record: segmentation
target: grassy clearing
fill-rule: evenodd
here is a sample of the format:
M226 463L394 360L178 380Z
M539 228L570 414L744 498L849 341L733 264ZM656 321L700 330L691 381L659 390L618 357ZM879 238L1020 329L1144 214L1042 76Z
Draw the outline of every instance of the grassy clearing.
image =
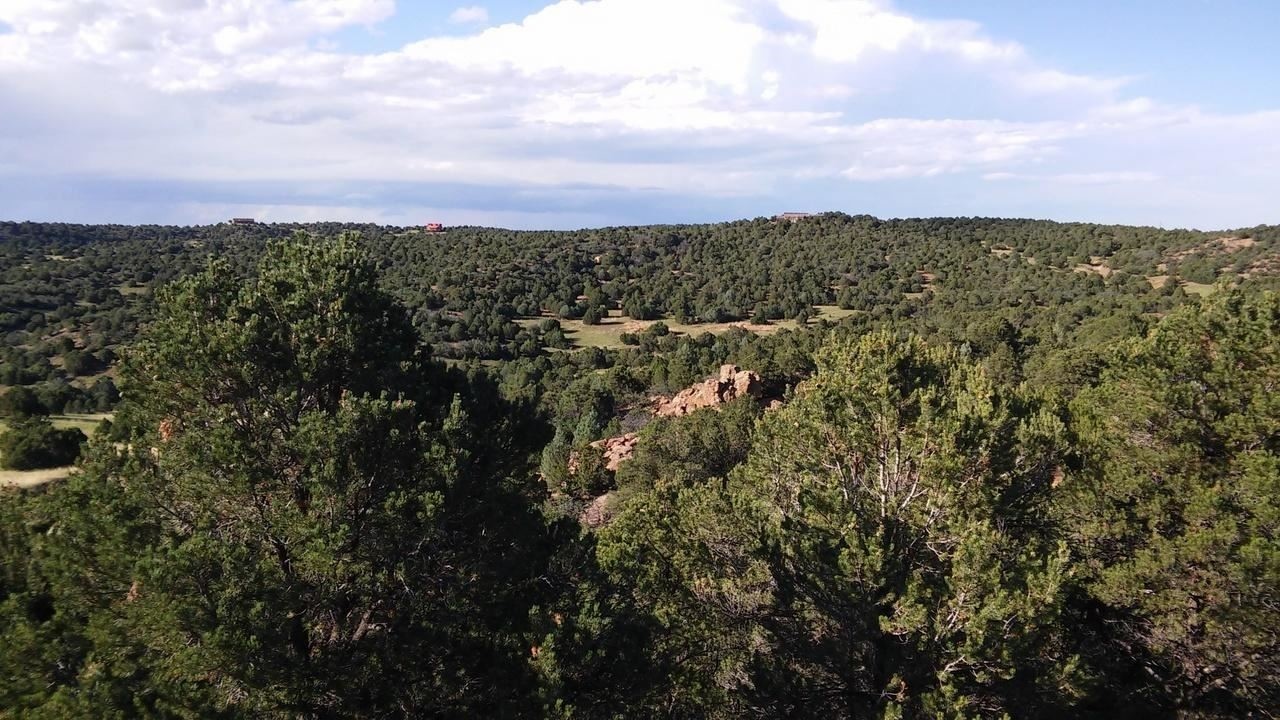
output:
M1079 264L1074 267L1075 272L1096 274L1104 278L1109 278L1113 272L1112 268L1104 264L1098 263L1090 264Z
M1216 285L1210 284L1197 283L1188 281L1178 281L1185 293L1201 296L1206 296L1214 291ZM1147 276L1147 281L1156 289L1161 288L1173 280L1169 275Z
M560 324L570 342L577 348L593 347L610 348L627 347L620 341L623 333L640 333L658 321L636 321L624 316L617 310L611 310L599 325L587 325L579 320L561 320ZM755 333L765 335L798 328L798 323L793 320L776 321L765 325L759 325L744 321L720 323L682 324L664 320L671 332L677 334L698 335L704 333L720 334L736 327ZM811 323L820 319L836 322L858 311L841 309L837 306L816 306L817 316ZM519 321L523 325L530 326L535 325L546 318L527 318Z
M1211 284L1195 283L1190 281L1182 283L1183 290L1187 293L1201 296L1205 296L1213 292L1215 286Z
M102 421L112 419L113 415L109 413L91 413L87 414L73 414L52 416L51 420L54 426L60 428L78 427L87 435L91 435Z
M72 466L26 471L0 470L0 488L9 487L27 488L66 478L74 470ZM91 435L101 421L113 417L108 413L97 413L95 414L74 414L50 416L50 420L55 427L62 428L77 427L87 435ZM7 426L0 421L0 431Z
M12 487L23 488L28 488L54 481L64 479L74 470L72 466L66 467L26 471L0 470L0 488Z
M80 429L87 435L91 435L102 420L113 418L111 413L92 413L90 414L76 414L56 415L48 416L54 427L61 429L74 427ZM0 432L8 427L0 420Z

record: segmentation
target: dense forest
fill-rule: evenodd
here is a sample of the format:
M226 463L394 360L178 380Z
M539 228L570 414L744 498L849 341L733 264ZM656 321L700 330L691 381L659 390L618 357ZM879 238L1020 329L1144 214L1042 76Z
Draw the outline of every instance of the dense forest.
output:
M544 232L333 225L231 225L180 228L0 223L1 457L14 470L77 463L65 480L0 494L0 718L783 717L1275 717L1280 689L1280 226L1208 232L999 219L886 220L830 213L801 220ZM53 427L46 415L111 412L91 437Z

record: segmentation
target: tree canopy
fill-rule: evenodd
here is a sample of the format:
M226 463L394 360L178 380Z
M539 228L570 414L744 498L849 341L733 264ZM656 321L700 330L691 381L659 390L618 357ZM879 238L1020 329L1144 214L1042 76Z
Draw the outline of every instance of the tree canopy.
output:
M429 236L410 228L269 225L173 228L0 223L1 457L13 467L77 464L64 480L0 494L0 716L43 718L796 717L1271 717L1279 704L1280 422L1276 227L1214 233L991 219L894 220L830 214L785 224L767 220L537 234L464 227ZM87 443L60 413L115 410Z

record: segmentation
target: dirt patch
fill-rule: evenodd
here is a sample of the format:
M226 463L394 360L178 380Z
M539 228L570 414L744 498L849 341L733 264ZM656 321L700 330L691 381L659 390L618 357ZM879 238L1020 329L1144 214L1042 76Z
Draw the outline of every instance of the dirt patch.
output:
M1222 237L1206 242L1199 246L1176 253L1170 257L1173 261L1178 261L1199 253L1213 254L1234 253L1254 246L1258 243L1253 238L1233 237Z
M1251 277L1255 275L1269 275L1280 274L1280 256L1272 255L1256 259L1242 275L1244 277Z
M1074 272L1091 273L1096 274L1104 278L1109 278L1113 272L1111 268L1103 264L1097 263L1079 264L1074 267Z
M1251 238L1235 237L1224 237L1216 241L1226 252L1233 253L1251 247L1257 244L1255 240Z

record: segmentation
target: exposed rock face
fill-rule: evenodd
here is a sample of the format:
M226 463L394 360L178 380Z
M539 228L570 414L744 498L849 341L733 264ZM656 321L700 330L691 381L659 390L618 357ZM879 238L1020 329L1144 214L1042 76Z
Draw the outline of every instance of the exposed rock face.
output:
M670 399L657 398L652 413L660 417L674 417L686 415L698 409L716 407L745 396L762 397L763 389L761 378L754 372L740 370L737 366L725 365L720 368L718 375L682 391ZM591 447L603 449L607 470L615 473L621 464L633 457L638 439L638 433L632 432L623 435L592 442ZM576 462L571 458L570 473L575 472Z
M698 409L718 406L748 395L759 398L763 392L763 387L759 376L754 371L744 371L733 365L724 365L720 369L717 377L709 379L680 392L669 399L659 399L654 409L654 415L661 417L670 417L686 415Z
M661 417L683 416L701 408L714 408L745 396L761 398L763 394L763 384L757 373L750 371L743 371L733 365L725 365L720 368L718 375L684 390L669 399L656 397L652 410L654 415ZM633 457L639 438L637 433L630 432L623 435L592 442L590 446L602 450L608 471L616 472L622 464ZM609 507L610 495L606 493L590 502L581 513L579 520L585 527L598 528L608 523L613 514ZM576 472L577 458L571 457L569 463L570 473ZM780 404L778 400L772 400L770 407Z
M606 494L596 498L588 504L579 517L579 522L588 528L598 528L604 525L612 518L613 514L609 508L610 494Z
M637 433L628 433L621 436L601 440L590 443L591 447L599 448L603 450L606 463L606 469L615 473L621 463L631 458L634 453L638 438Z

